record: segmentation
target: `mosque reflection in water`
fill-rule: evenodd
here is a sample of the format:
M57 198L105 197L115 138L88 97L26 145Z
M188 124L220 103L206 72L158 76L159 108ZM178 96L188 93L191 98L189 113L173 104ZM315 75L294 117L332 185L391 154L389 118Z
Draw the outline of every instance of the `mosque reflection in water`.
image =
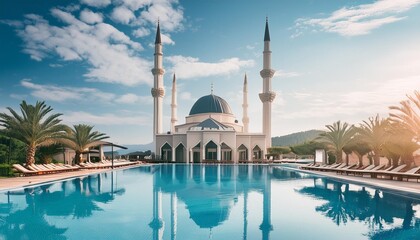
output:
M366 227L366 237L372 239L414 239L420 235L420 220L416 215L415 207L419 209L419 201L414 198L403 198L393 194L359 186L342 183L276 167L253 165L222 166L218 165L163 165L146 167L106 173L20 190L0 193L7 196L7 201L0 200L0 239L66 239L70 227L64 223L56 224L47 217L70 216L74 219L94 218L96 213L107 211L106 206L111 206L134 190L132 187L119 187L118 181L127 173L139 172L153 178L153 185L150 204L148 217L149 221L144 231L150 231L151 235L143 239L185 239L185 229L208 229L209 235L228 222L232 211L239 198L243 201L240 221L234 222L241 225L240 239L248 239L248 233L252 231L254 240L258 230L261 239L278 239L288 230L286 226L272 223L272 214L281 215L281 212L272 213L273 202L272 191L277 191L273 184L291 181L304 183L295 185L293 191L303 198L310 198L318 200L314 210L318 215L331 220L337 226L343 226L351 222L363 223ZM249 227L249 214L250 203L261 212L257 229ZM196 226L187 226L178 216L179 210L186 211ZM258 206L248 200L248 196L253 193L262 194L262 204ZM25 199L24 204L15 203L12 199L20 197ZM162 201L163 196L168 197L169 201ZM281 233L275 232L276 228L281 228ZM178 207L183 203L185 210ZM165 218L166 212L170 212L169 217ZM183 235L178 234L183 227ZM284 218L291 218L294 216L284 216Z

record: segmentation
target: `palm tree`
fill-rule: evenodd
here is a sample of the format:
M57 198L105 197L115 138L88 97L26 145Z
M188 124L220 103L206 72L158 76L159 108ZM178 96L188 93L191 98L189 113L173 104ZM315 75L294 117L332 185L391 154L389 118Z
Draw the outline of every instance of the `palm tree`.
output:
M35 161L35 153L38 146L45 145L52 143L64 135L68 127L62 124L60 124L61 120L57 118L63 114L50 114L53 110L51 107L46 105L45 102L36 102L35 106L26 103L26 101L22 101L20 105L21 115L20 115L10 107L6 108L10 111L11 115L4 113L0 113L0 125L4 127L8 135L21 141L26 144L26 164L33 164Z
M343 149L351 143L354 135L355 131L353 126L346 123L341 123L339 120L331 125L325 125L329 131L320 134L320 135L316 140L320 142L325 143L334 153L336 157L338 163L342 163L342 155Z
M348 149L355 153L357 156L359 160L358 161L358 165L360 168L363 164L363 156L364 156L370 152L371 152L371 150L367 144L359 139L358 135L356 135L353 142L349 144Z
M75 161L76 165L82 161L81 154L89 150L89 148L99 145L99 141L104 139L109 138L106 134L96 131L92 131L93 126L82 124L77 124L79 125L74 125L69 134L62 139L62 142L76 152Z
M392 122L395 122L400 124L402 128L410 132L413 136L415 142L420 145L420 91L415 91L413 96L407 96L408 100L400 102L400 106L392 106L389 108L395 112L390 114L390 118Z
M404 127L400 122L391 122L390 124L389 133L392 138L389 138L385 145L385 153L388 159L391 159L393 165L396 165L400 159L404 163L409 166L414 162L414 158L413 153L420 147L413 139L413 133L409 130Z
M377 114L375 118L369 118L368 121L363 121L363 122L358 129L359 134L361 139L372 149L373 153L373 159L375 165L379 165L380 157L383 151L384 146L387 141L389 137L389 120L381 118Z

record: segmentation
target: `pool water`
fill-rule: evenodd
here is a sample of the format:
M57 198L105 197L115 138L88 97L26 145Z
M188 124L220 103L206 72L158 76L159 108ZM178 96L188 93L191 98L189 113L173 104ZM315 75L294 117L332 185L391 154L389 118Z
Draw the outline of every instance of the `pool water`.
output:
M406 197L368 187L344 183L275 166L259 165L185 165L177 164L147 166L99 174L12 191L0 192L0 239L161 239L180 240L219 239L224 240L247 239L420 239L420 198L415 195Z

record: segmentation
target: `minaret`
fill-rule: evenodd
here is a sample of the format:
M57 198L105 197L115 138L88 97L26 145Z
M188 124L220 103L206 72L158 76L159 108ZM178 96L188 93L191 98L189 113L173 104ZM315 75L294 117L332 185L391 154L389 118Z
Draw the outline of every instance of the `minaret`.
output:
M153 128L154 144L156 144L156 135L162 133L162 106L163 98L165 94L163 82L163 77L164 71L162 62L163 58L161 38L159 22L158 21L155 43L154 64L154 68L152 69L152 73L154 77L154 86L151 90L151 93L154 99ZM159 147L155 145L156 149ZM155 153L158 154L158 151Z
M242 120L244 127L243 131L244 133L248 133L249 129L249 125L248 108L248 88L247 81L247 77L246 73L244 78L243 95L243 105L242 103L243 111L243 116Z
M262 120L263 128L263 133L266 138L266 148L271 147L271 105L276 96L275 92L271 92L271 80L276 70L271 69L271 57L270 42L270 38L268 24L268 19L266 19L266 22L264 38L263 64L263 68L260 72L260 74L263 79L263 92L259 94L260 99L263 104L263 122Z
M174 73L173 77L172 88L172 92L171 109L171 132L172 134L175 133L175 125L177 121L177 98L176 81L176 77Z

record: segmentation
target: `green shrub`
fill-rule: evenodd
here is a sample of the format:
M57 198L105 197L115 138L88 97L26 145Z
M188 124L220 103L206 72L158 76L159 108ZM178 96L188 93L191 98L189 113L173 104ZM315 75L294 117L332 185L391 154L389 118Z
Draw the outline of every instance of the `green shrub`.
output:
M13 176L14 174L12 168L12 166L8 164L0 164L0 176Z

